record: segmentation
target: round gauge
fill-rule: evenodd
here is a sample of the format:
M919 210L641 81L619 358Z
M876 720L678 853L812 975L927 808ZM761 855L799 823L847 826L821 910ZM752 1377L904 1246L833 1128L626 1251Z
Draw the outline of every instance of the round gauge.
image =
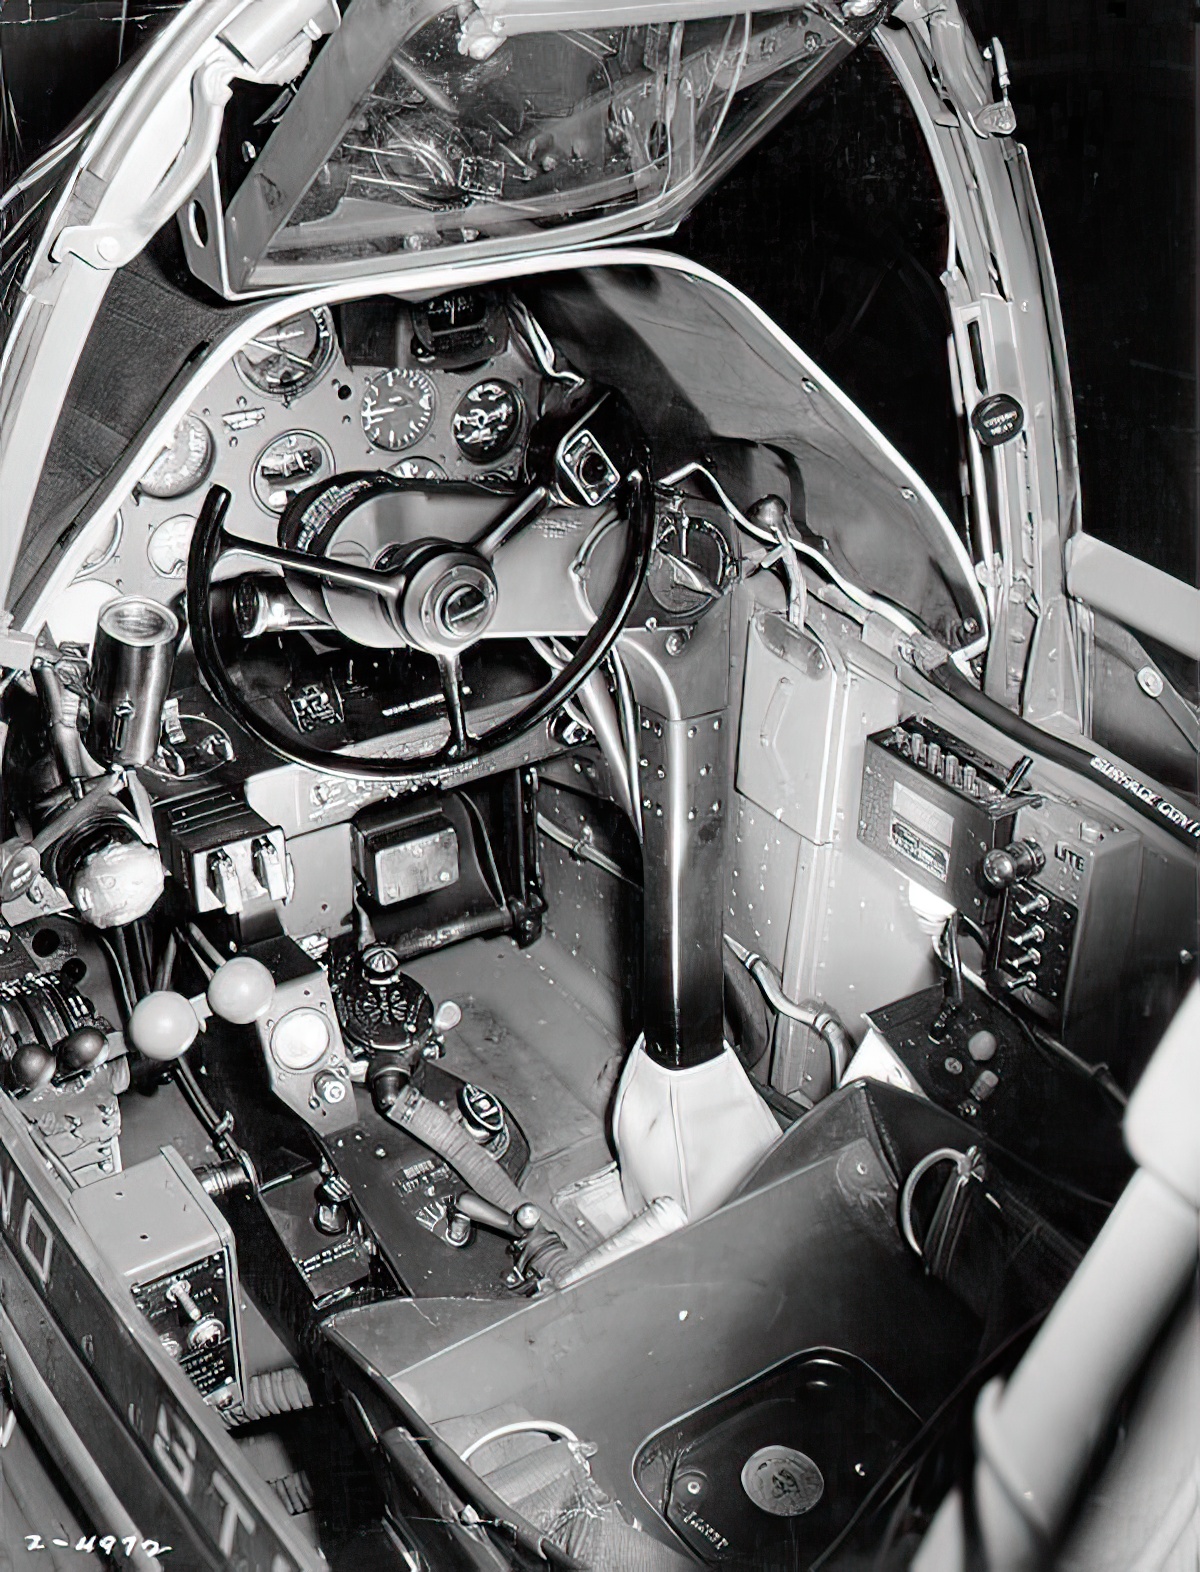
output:
M191 515L175 515L155 526L151 532L147 544L147 557L154 572L165 579L181 579L185 576L189 551L195 520Z
M329 1024L319 1010L309 1007L300 1007L285 1014L275 1026L270 1039L271 1054L280 1066L288 1071L299 1072L311 1069L321 1060L330 1044L331 1037Z
M437 397L434 383L425 373L414 369L391 369L368 381L362 402L361 415L364 431L370 443L377 448L399 452L410 448L422 438L430 426L436 407Z
M509 383L498 380L484 380L471 387L462 397L453 415L452 430L457 447L468 460L478 463L490 462L507 452L515 440L521 424L521 399L518 390Z
M168 443L139 482L139 490L153 498L172 499L194 491L208 476L215 456L215 444L211 431L199 417L188 413L177 426Z
M95 533L88 552L75 575L76 579L81 579L96 571L114 558L120 546L123 534L124 522L122 513L118 510L107 524Z
M333 473L334 465L332 453L327 443L314 433L298 430L285 433L271 442L259 455L252 469L252 485L257 500L268 512L281 514L296 493Z
M400 460L389 467L389 473L401 479L440 481L447 480L446 470L434 460L415 455Z
M321 376L333 357L335 341L332 317L327 309L322 307L290 318L270 328L263 328L234 358L234 364L244 381L258 392L289 402L309 389Z

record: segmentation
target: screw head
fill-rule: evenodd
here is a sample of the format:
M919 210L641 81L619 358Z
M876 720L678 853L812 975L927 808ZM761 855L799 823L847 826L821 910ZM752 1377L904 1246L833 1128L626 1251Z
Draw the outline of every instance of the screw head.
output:
M1138 685L1147 695L1153 698L1159 697L1164 689L1164 680L1157 670L1150 666L1145 666L1138 671L1137 676Z

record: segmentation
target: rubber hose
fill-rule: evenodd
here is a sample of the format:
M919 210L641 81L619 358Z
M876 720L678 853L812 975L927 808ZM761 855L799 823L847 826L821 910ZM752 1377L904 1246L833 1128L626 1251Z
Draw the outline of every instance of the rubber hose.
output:
M411 1087L401 1095L387 1112L388 1119L435 1152L449 1164L476 1194L511 1214L528 1200L498 1162L466 1132L462 1125L437 1104Z
M1155 802L1170 808L1181 823L1157 810L1155 805L1124 789L1092 762L1102 755L1088 752L1031 724L976 688L947 662L931 668L914 661L915 668L929 681L958 702L966 709L1008 737L1028 753L1045 758L1084 777L1195 851L1199 843L1193 828L1197 823L1195 812L1185 812L1164 796L1153 792Z
M314 1407L314 1400L306 1379L298 1368L293 1366L274 1371L257 1373L247 1380L241 1412L247 1423L275 1416L303 1411Z

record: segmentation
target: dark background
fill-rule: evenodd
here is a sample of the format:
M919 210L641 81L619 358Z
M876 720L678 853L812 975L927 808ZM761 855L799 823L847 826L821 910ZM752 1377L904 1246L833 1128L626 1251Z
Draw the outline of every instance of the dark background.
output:
M1190 580L1198 577L1197 320L1197 57L1200 11L1186 0L964 0L980 41L998 34L1008 54L1019 137L1029 148L1058 276L1076 400L1086 530ZM958 439L950 411L945 345L946 319L938 278L946 256L940 202L918 133L902 98L876 53L865 49L759 147L684 225L671 244L720 272L762 305L874 418L958 517ZM151 0L0 0L0 61L21 144L7 125L3 153L10 172L66 124L117 65L175 5Z

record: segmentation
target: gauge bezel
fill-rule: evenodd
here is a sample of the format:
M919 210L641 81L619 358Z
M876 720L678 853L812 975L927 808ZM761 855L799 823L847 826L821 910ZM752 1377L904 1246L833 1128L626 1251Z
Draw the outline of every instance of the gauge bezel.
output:
M423 440L428 433L438 412L440 402L437 384L428 373L416 367L395 366L381 370L367 380L359 404L359 416L363 434L367 442L375 451L397 455L404 454ZM395 446L377 441L371 434L366 411L368 399L387 378L402 378L413 384L421 383L429 390L432 402L425 419L418 430L401 445Z
M117 507L109 523L111 532L108 536L103 547L97 554L85 556L74 576L73 582L78 582L90 577L117 558L124 539L125 522L123 511Z
M406 454L389 466L387 472L401 479L442 483L448 481L449 477L445 467L438 461L419 454ZM406 474L404 466L409 467ZM413 466L422 466L419 470Z
M198 490L208 478L216 462L217 450L217 440L211 427L199 416L189 410L175 426L167 443L148 467L136 486L137 492L158 501L175 501ZM147 478L165 455L177 432L189 422L204 432L207 442L205 457L199 469L179 489L165 489L147 484Z
M293 1074L304 1074L312 1072L326 1056L333 1041L333 1034L330 1021L320 1010L313 1006L303 1005L284 1013L272 1027L269 1042L272 1057L281 1070ZM304 1056L296 1055L294 1049L291 1057L281 1041L281 1034L285 1035L299 1025L301 1017L312 1019L321 1026L324 1039L319 1050L314 1053L310 1044Z
M337 463L331 446L327 440L318 433L307 428L295 427L279 433L267 442L252 461L249 478L251 491L257 504L264 513L277 520L281 518L287 507L287 501L279 508L271 507L260 493L258 475L260 467L267 454L280 443L291 437L300 437L320 448L327 468L305 479L305 486L327 479L337 471Z
M190 548L190 537L197 521L193 514L184 512L171 515L150 526L146 541L145 552L147 563L156 576L168 583L182 581L186 576L187 555ZM178 573L166 573L155 562L152 550L155 539L169 526L185 523L189 526L187 547L185 548Z
M295 383L285 389L262 385L244 363L246 352L244 347L233 356L234 369L240 380L258 396L270 398L287 407L312 390L332 364L337 348L337 336L332 314L328 307L319 306L292 315L275 324L272 331L276 331L301 318L310 317L317 323L318 342L316 355L308 371Z
M460 457L468 463L480 466L492 465L512 452L519 442L526 418L525 400L521 389L516 383L497 375L481 377L462 392L450 417L450 436ZM464 447L456 429L459 415L469 399L482 388L490 384L502 387L515 403L515 419L502 445L479 455L471 453Z

